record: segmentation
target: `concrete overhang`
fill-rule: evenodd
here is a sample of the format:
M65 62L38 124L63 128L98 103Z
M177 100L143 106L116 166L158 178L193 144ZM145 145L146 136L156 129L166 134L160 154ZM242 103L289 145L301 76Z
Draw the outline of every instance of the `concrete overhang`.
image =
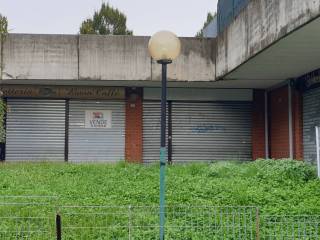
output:
M137 36L108 36L86 35L55 35L33 34L9 34L6 38L1 52L0 48L3 69L0 84L39 85L107 86L132 87L160 87L160 79L161 69L160 65L150 59L147 47L149 37ZM216 39L186 38L180 38L182 43L182 52L178 59L168 66L168 87L195 88L238 88L237 81L215 81L215 73ZM251 81L246 81L241 84L241 88L251 88Z
M100 85L120 84L133 85L139 83L146 85L160 83L161 66L151 59L148 52L148 42L150 37L146 36L112 36L90 35L67 35L23 34L8 34L3 42L1 41L0 55L1 77L2 83L12 83L18 81L28 84L32 82L39 84L48 84L45 82L50 82L50 84L66 84L72 82L72 85L79 85L83 83L91 85L99 81ZM215 80L215 61L216 39L185 38L181 37L181 55L168 67L168 80L174 82L208 82Z
M285 36L251 58L223 77L224 81L234 81L245 84L248 81L252 81L252 88L269 88L288 79L293 79L319 68L320 68L320 17L319 17L307 23Z
M59 80L33 79L28 79L27 81L22 79L19 80L13 79L9 80L2 80L1 83L5 85L55 85L64 86L62 85L71 86L101 86L124 87L161 87L161 81L154 81L118 80L110 80L106 81L100 80ZM230 80L226 81L168 81L167 87L172 88L200 88L223 89L252 89L256 81L250 80L244 80L240 81L236 80ZM278 81L273 81L275 85Z
M217 80L232 81L237 81L237 85L243 85L248 81L252 81L252 88L268 88L289 78L294 78L314 69L319 67L317 60L319 61L319 32L320 0L255 0L247 2L249 3L218 36L217 41L216 76Z

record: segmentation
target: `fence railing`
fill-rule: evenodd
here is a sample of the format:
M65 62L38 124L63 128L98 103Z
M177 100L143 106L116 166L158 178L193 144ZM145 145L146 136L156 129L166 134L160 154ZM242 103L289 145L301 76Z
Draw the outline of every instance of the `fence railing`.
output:
M320 216L265 216L262 218L264 227L263 229L262 236L266 239L308 239L308 240L315 239L320 239Z
M158 239L159 233L159 206L58 206L56 198L29 197L25 198L13 197L5 197L0 203L0 239L41 239L74 240L107 239L127 239L131 240L144 239ZM260 215L258 207L244 206L167 206L165 211L166 217L166 239L184 240L191 239L195 240L212 239L244 239L249 240L258 239L320 239L320 216L272 216Z
M0 196L0 239L31 239L40 240L55 239L55 229L54 218L56 210L54 206L56 205L55 199L58 199L54 197L34 196Z
M159 231L159 208L156 206L147 206L143 207L139 206L118 207L102 206L75 206L73 207L61 207L59 214L62 220L62 236L66 239L158 239ZM170 206L166 208L166 239L249 239L256 239L257 221L257 207L213 207L175 206Z

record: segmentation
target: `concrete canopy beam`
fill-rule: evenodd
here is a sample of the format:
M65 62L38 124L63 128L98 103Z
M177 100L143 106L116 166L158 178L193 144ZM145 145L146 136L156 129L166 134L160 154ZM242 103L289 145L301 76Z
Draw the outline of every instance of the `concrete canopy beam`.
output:
M249 79L259 82L266 83L266 80L274 80L279 82L279 83L287 79L293 79L303 75L316 69L320 68L320 48L319 50L320 34L319 30L320 24L320 16L318 18L301 27L280 40L276 42L263 51L241 65L233 71L224 76L224 79L231 79L236 81L240 81L244 79L248 80Z
M205 81L215 81L215 65L216 39L185 38L180 38L181 42L181 54L173 63L168 66L168 81L187 81L191 82L198 81L198 82ZM160 81L161 68L160 65L153 61L152 66L152 80Z
M160 81L160 66L151 60L148 51L148 45L149 37L139 36L112 36L90 35L50 35L28 34L9 34L3 46L3 62L4 68L3 75L3 79L10 84L13 81L21 80L26 84L33 82L40 84L49 81L53 84L69 84L76 85L81 81L91 82L100 81L104 85L125 83L127 87L133 85L137 80L143 84L141 85L156 84ZM215 57L216 43L215 39L185 38L181 38L182 46L182 53L169 68L168 74L169 82L211 82L215 81Z
M272 44L308 22L316 18L320 15L320 1L310 0L258 0L254 1L250 1L248 5L218 37L217 41L217 78L222 78L229 73Z
M23 80L32 79L72 79L76 80L78 77L77 36L65 35L41 35L19 34L8 34L4 42L3 49L3 79L25 79Z
M79 46L79 78L82 80L134 80L151 80L151 60L147 49L149 37L116 36L80 35Z

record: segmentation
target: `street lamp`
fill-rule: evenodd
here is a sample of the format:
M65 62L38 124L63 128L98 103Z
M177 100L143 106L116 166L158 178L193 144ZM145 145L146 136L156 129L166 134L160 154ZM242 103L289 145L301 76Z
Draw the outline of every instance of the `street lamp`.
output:
M181 48L181 44L179 39L174 33L167 31L161 31L154 34L149 41L148 47L151 57L155 60L162 65L162 76L161 113L161 131L160 158L160 207L159 211L160 223L160 240L164 240L165 212L165 179L166 153L166 112L167 90L167 65L177 58L180 53Z

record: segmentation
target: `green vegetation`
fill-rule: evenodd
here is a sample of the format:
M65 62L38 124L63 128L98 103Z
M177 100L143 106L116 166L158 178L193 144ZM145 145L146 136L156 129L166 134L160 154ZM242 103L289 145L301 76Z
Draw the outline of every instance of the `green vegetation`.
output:
M4 67L3 62L3 44L5 40L6 36L8 32L8 21L6 17L0 14L0 46L1 50L0 63L0 80L2 80L2 76ZM3 143L5 140L5 131L4 122L5 106L4 102L2 98L2 93L0 89L0 143Z
M35 164L28 163L24 164L0 164L1 187L0 215L3 219L0 223L0 228L4 236L0 234L1 239L13 238L27 236L37 240L47 239L48 233L54 238L55 232L55 213L59 213L62 218L63 239L71 240L80 239L157 239L159 231L158 224L158 184L159 166L128 165L124 163L114 164L59 164L45 163ZM261 160L256 162L244 163L223 162L210 164L197 164L169 166L167 173L167 216L166 235L167 239L252 239L259 233L262 239L268 239L270 235L274 239L283 239L284 234L294 235L299 239L311 239L318 234L318 224L320 220L317 216L290 218L285 221L265 215L320 215L320 182L316 177L314 167L302 162L286 160L277 161L269 160ZM57 196L60 198L31 198L9 197L5 195L36 195ZM253 206L258 206L261 214L257 217L257 209ZM80 205L89 205L97 207L85 207ZM55 204L61 205L57 211ZM18 222L16 216L20 216Z
M167 170L167 204L231 206L259 206L262 214L320 214L320 182L316 177L316 172L314 167L302 162L286 160L277 161L267 160L261 160L254 162L241 164L237 163L223 162L211 164L197 164L170 166ZM0 186L2 195L50 195L59 196L60 204L117 205L158 205L158 180L159 170L158 166L129 165L122 163L113 165L93 164L56 164L48 163L32 164L4 164L0 166L0 173L1 177Z
M99 11L95 11L93 17L89 18L82 22L80 29L80 34L89 34L110 35L132 35L133 32L127 29L126 23L127 19L125 14L120 11L116 8L114 8L108 4L103 3Z
M0 33L1 35L5 34L3 35L7 34L8 30L8 21L6 17L0 14Z

